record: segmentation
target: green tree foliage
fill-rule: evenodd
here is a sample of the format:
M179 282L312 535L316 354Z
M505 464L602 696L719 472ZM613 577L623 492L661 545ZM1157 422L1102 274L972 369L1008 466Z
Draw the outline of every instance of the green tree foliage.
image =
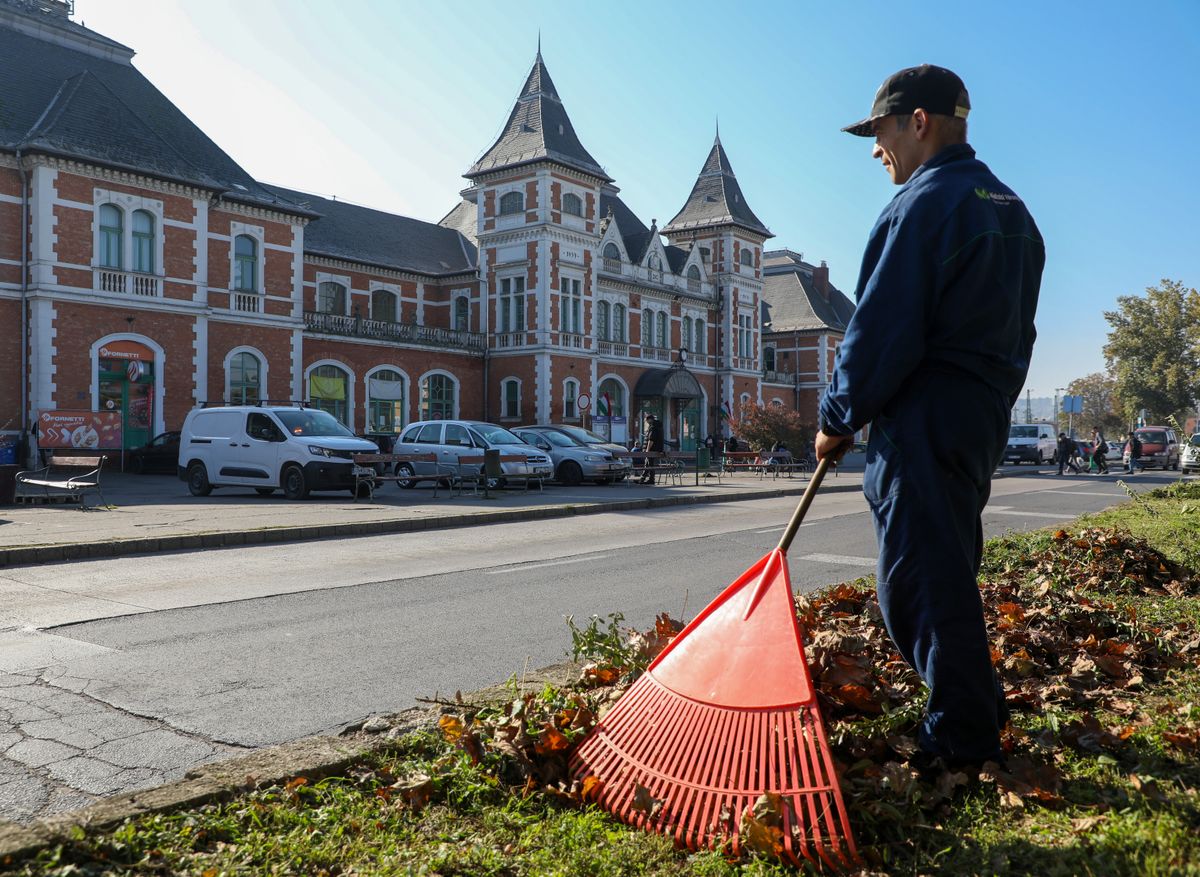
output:
M1122 296L1117 299L1118 310L1104 313L1111 327L1104 350L1110 373L1115 377L1117 397L1127 419L1132 420L1143 407L1152 422L1162 423L1171 414L1183 420L1193 410L1200 395L1200 293L1178 281L1163 279L1158 286L1147 288L1145 296Z
M1082 413L1074 415L1071 420L1077 435L1087 435L1097 425L1106 436L1115 436L1124 432L1128 424L1118 401L1116 380L1108 374L1096 372L1070 382L1067 389L1069 395L1082 397ZM1067 414L1059 414L1059 428L1065 431L1068 421Z
M729 423L735 435L753 450L760 451L770 450L778 441L782 441L795 458L803 456L812 446L816 431L815 426L804 421L799 413L777 405L760 406L751 402L741 405L734 417L730 418Z

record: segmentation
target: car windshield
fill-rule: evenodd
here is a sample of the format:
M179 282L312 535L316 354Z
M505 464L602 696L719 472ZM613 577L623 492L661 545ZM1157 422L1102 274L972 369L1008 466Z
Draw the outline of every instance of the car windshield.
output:
M314 409L307 409L302 411L275 411L274 413L291 435L311 437L354 437L350 431L327 412Z
M1010 438L1038 438L1038 431L1036 426L1014 426L1010 426Z
M1159 431L1147 431L1143 432L1139 431L1137 435L1139 439L1142 443L1162 444L1166 444L1166 437L1165 432Z
M481 437L490 445L521 445L525 443L509 430L489 424L473 424L472 428L477 435Z
M1200 433L1197 433L1192 436L1190 441L1190 445L1194 447L1200 447Z
M557 447L578 447L584 444L575 440L571 437L563 433L548 430L538 435L544 438L551 444Z
M609 441L593 432L579 427L564 426L559 428L565 433L580 442L586 444L603 444Z

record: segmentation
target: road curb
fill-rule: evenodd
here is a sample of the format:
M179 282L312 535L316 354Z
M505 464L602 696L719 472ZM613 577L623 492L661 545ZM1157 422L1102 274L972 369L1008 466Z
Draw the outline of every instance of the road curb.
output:
M522 509L471 512L406 519L388 519L342 524L321 524L267 528L245 531L223 531L47 545L0 548L0 568L75 560L118 557L204 549L379 535L573 516L690 505L775 498L801 494L805 488L797 486L723 494L710 494L652 497L594 503L571 503ZM826 482L821 489L824 493L860 491L862 485L857 482L840 485Z
M128 819L189 808L231 799L256 789L280 785L297 777L317 780L336 774L367 755L384 749L393 741L383 733L369 734L362 731L365 720L348 724L341 736L319 735L265 748L227 760L195 767L182 780L97 801L87 807L27 824L14 823L0 819L0 868L7 868L35 855L44 848L71 840L77 829L92 833L115 827ZM568 661L525 674L520 690L537 691L550 682L561 686L578 678L580 666ZM435 729L437 708L425 709L419 707L380 717L400 733L423 728ZM503 683L463 695L464 702L474 704L508 701L513 696L510 685Z

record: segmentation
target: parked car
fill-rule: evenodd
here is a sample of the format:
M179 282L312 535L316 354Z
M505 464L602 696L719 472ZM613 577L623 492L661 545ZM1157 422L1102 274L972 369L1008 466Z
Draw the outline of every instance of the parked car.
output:
M1158 466L1165 470L1179 468L1181 455L1178 439L1174 430L1165 426L1144 426L1133 431L1143 446L1138 460L1143 467ZM1131 449L1127 442L1123 449L1123 461L1127 466Z
M557 429L542 427L518 427L512 431L524 441L549 455L553 463L555 480L567 485L576 485L586 480L601 484L610 484L625 471L625 466L611 452L590 446Z
M522 455L526 461L519 463L501 463L502 471L514 475L538 475L550 478L553 470L550 457L527 444L507 429L487 422L459 420L429 420L410 424L395 442L392 452L398 454L437 454L437 463L397 463L394 472L402 488L409 489L424 481L440 481L482 474L483 466L468 468L459 464L459 457L481 456L487 450L498 450L503 455ZM488 480L488 488L502 487L505 480L501 477Z
M205 496L218 487L251 487L266 496L281 488L288 499L304 499L310 491L355 490L353 453L377 453L376 444L357 437L327 412L302 406L223 406L190 410L181 431L177 472L194 496Z
M565 434L572 438L589 446L612 454L623 466L623 472L614 479L619 482L623 480L632 472L633 464L633 459L629 449L622 445L611 441L589 430L576 426L568 425L543 424L522 428L545 429L554 430Z
M1188 444L1184 447L1181 458L1181 467L1183 474L1187 474L1200 473L1200 431L1192 435Z
M155 437L147 444L129 452L128 467L132 472L139 474L154 472L174 473L177 468L181 431L168 431Z

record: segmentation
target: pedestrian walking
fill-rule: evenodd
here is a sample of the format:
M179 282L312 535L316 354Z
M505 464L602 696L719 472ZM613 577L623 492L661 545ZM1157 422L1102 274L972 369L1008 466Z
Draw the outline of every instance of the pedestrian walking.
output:
M1063 475L1065 466L1076 474L1080 474L1080 470L1075 461L1077 450L1076 443L1063 432L1060 432L1058 436L1057 449L1058 475Z
M1106 458L1108 447L1107 443L1098 427L1094 427L1092 436L1093 448L1092 461L1096 468L1098 475L1105 475L1109 474L1109 470Z
M1009 715L992 663L977 580L982 554L981 514L990 494L991 477L1006 448L1011 413L1027 375L1035 337L1034 320L1045 256L1041 234L1021 199L979 160L965 138L969 96L960 78L948 69L923 64L891 75L877 91L871 116L843 130L876 140L872 151L899 189L870 232L856 290L857 305L837 354L832 379L820 402L816 455L838 461L852 446L854 433L871 423L863 490L872 511L879 546L877 592L886 627L901 654L931 690L919 734L920 761L972 766L1002 756L999 734ZM947 421L948 405L957 415Z
M645 442L642 450L650 453L661 454L664 450L664 434L662 425L654 414L647 414L646 419ZM640 479L640 483L647 484L655 484L654 467L656 460L646 457L646 466Z
M1142 453L1142 444L1135 430L1128 433L1128 445L1129 451L1127 469L1127 474L1134 474L1139 471L1138 462Z

